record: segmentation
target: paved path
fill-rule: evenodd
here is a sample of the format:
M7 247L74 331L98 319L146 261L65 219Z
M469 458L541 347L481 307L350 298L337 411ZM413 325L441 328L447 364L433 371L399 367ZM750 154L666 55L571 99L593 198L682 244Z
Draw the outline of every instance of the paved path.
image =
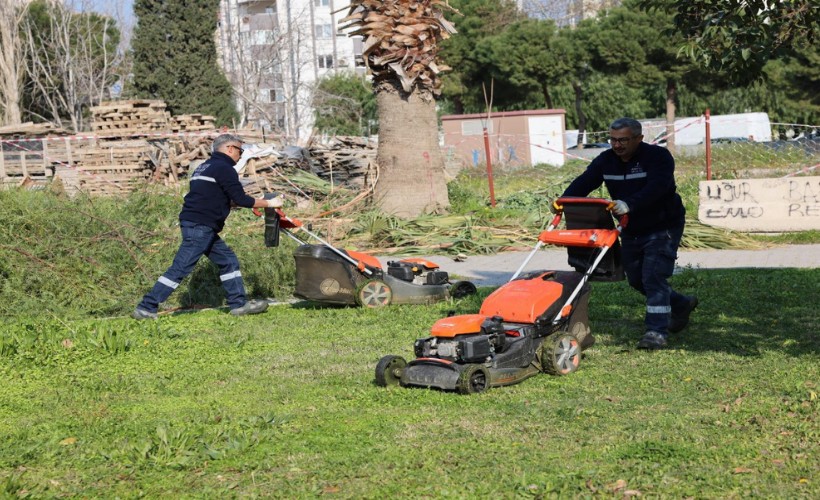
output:
M678 267L686 267L710 269L729 268L820 268L820 244L808 244L806 245L788 245L759 250L699 250L679 251L677 263ZM489 255L469 256L464 262L457 262L449 255L426 256L422 257L438 264L445 271L471 281L478 285L499 285L505 283L524 261L529 252L523 251L516 251ZM550 249L539 251L528 264L527 269L571 270L567 263L566 249ZM399 260L401 257L378 257L383 264L390 260Z

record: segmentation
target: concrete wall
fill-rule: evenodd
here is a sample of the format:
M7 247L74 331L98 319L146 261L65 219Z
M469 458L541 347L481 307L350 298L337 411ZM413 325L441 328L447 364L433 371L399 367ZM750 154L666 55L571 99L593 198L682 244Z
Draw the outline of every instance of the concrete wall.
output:
M699 186L699 219L701 223L739 231L752 232L774 232L812 230L820 230L820 176L767 179L748 179L709 181L702 181Z
M465 166L487 165L484 141L483 128L487 127L493 166L516 168L542 162L559 166L563 164L565 151L564 132L566 111L559 109L493 113L488 120L486 114L448 115L442 117L443 140L447 154L461 162Z

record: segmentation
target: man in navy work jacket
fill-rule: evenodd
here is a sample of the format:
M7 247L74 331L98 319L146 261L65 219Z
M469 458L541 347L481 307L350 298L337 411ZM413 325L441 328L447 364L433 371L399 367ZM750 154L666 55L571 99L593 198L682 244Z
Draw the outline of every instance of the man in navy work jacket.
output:
M614 203L612 211L619 215L629 214L629 220L621 236L623 265L629 284L646 297L645 332L637 347L644 349L657 349L666 346L668 333L676 333L687 326L690 314L698 304L696 296L685 296L673 290L668 281L672 275L685 222L685 210L680 197L676 192L674 173L675 164L672 155L664 148L642 142L642 125L632 118L620 118L611 123L609 142L612 148L603 152L592 161L584 173L575 179L564 192L563 196L586 196L604 183Z
M182 236L182 242L171 265L143 298L131 316L136 319L156 319L159 304L166 300L192 270L202 255L206 256L219 268L220 278L231 314L238 315L261 313L269 306L265 301L247 300L239 263L234 251L218 236L230 211L232 203L240 207L251 208L282 207L282 197L272 199L254 198L245 194L234 166L241 157L243 140L234 134L223 134L214 139L211 157L195 169L190 178L190 191L185 197L179 217Z

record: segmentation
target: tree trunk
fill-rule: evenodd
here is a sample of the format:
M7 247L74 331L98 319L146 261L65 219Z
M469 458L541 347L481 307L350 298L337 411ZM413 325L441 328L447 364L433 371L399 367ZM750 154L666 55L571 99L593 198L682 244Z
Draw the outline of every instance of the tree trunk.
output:
M5 0L0 0L0 125L19 125L22 121L22 115L20 102L24 70L22 54L22 44L18 32L18 23L23 9L17 10L13 4Z
M455 96L452 98L453 108L453 113L457 115L460 114L464 114L464 106L463 101L460 95L459 96Z
M426 96L415 86L409 95L401 91L398 82L381 82L376 89L379 118L379 142L376 161L379 167L379 177L374 192L378 206L386 213L404 217L413 217L425 213L440 211L449 207L449 201L444 170L444 163L438 141L438 127L434 98Z
M584 137L586 126L586 118L582 106L583 90L581 84L578 80L573 83L573 88L575 96L575 107L578 118L578 138L579 148L582 148L582 138Z
M668 136L667 141L667 149L671 152L675 152L675 138L674 127L676 115L676 103L675 105L677 91L676 86L676 82L672 80L667 81L666 96L666 111L667 133Z
M546 108L549 109L553 109L553 103L549 89L547 83L542 83L542 93L544 97L545 101Z

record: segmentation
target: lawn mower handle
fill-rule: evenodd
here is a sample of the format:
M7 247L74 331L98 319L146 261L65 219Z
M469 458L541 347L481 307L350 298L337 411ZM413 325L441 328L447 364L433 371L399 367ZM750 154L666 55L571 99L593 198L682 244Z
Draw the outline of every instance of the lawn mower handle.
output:
M538 240L534 248L521 265L512 276L509 281L512 281L516 279L534 256L543 245L543 241ZM556 213L546 231L552 231L560 223L562 216L562 210Z
M557 200L551 204L556 210L554 217L545 231L552 231L560 224L563 214L563 204L559 204ZM513 281L518 277L528 264L529 262L543 245L543 243L539 240L533 249L521 265L512 276L509 281ZM620 215L614 214L619 223L616 228L619 235L628 222L628 214ZM615 205L613 201L609 201L606 206L606 210L610 211ZM598 260L604 256L600 255ZM597 261L595 265L597 266Z
M351 256L341 251L314 233L307 229L301 221L291 218L284 213L281 208L273 208L280 219L286 223L288 227L281 227L281 230L299 244L306 244L306 242L301 240L292 233L290 229L300 230L304 232L321 243L329 249L334 252L345 260L354 265L357 269L368 277L373 277L373 272L363 262L352 258ZM253 213L258 216L262 215L258 209L253 209ZM264 196L268 198L268 193Z

